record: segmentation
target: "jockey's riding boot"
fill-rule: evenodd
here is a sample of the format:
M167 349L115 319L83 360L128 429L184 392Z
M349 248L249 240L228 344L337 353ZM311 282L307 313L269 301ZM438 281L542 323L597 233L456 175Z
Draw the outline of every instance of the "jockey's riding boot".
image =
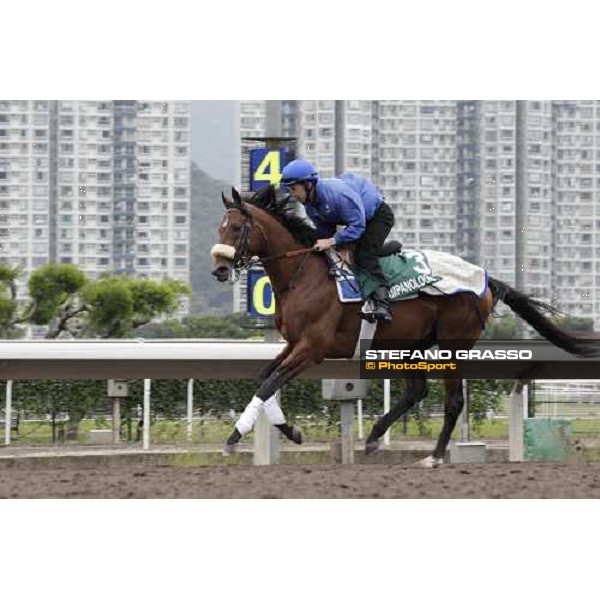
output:
M373 316L377 321L384 322L388 322L393 320L389 297L389 287L381 285L370 295L374 305Z

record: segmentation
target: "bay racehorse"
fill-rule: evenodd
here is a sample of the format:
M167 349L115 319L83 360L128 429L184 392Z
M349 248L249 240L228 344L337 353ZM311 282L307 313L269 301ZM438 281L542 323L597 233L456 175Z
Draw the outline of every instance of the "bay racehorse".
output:
M276 300L275 325L286 342L284 350L260 373L258 390L242 414L224 449L225 454L232 453L242 436L251 430L263 405L270 422L295 443L303 442L299 428L287 423L274 395L281 386L312 365L320 363L326 358L349 358L353 356L360 330L360 320L357 305L340 303L325 256L310 250L316 240L314 230L304 219L289 213L287 200L278 198L275 188L269 186L252 195L244 193L244 198L233 188L231 198L222 197L227 212L219 229L219 242L211 251L214 262L213 274L219 281L226 282L234 270L244 269L252 263L252 257L259 257L270 279ZM433 296L420 293L418 297L392 303L393 321L378 325L374 340L416 340L411 348L424 350L437 344L440 349L471 349L478 339L495 304L501 300L545 338L557 346L577 356L590 356L594 351L591 345L552 323L541 311L555 311L551 306L524 294L493 278L489 278L487 288L482 297L468 291L446 296ZM445 397L443 426L432 455L422 463L429 466L441 463L456 423L464 404L460 372L444 379ZM366 441L366 453L378 449L378 440L394 422L427 395L427 384L425 376L407 379L404 393L391 410L376 421Z

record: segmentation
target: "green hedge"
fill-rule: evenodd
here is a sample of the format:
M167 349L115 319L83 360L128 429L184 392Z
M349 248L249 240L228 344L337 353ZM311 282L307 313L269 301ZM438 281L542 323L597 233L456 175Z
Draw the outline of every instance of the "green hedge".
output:
M13 405L24 417L65 412L75 418L81 418L112 410L106 394L107 381L53 380L30 380L13 382ZM196 380L194 384L194 407L202 413L224 413L230 410L241 412L255 392L258 384L253 380ZM282 389L282 408L291 417L298 415L336 415L339 410L337 401L324 401L321 396L321 380L294 380ZM152 385L152 411L154 415L169 418L181 417L185 412L187 393L187 380L153 380ZM497 410L502 395L510 391L513 382L506 380L474 380L469 382L470 396L469 409L475 419L483 418L488 407ZM431 380L429 384L429 395L414 413L419 418L427 417L430 412L442 410L444 393L442 380ZM381 380L374 380L363 404L364 413L375 415L381 414L383 410L383 385ZM130 382L130 398L124 402L122 410L126 413L143 402L143 380L134 380ZM392 404L402 393L404 384L403 380L392 380L391 387ZM0 403L4 397L6 381L1 381L0 386Z

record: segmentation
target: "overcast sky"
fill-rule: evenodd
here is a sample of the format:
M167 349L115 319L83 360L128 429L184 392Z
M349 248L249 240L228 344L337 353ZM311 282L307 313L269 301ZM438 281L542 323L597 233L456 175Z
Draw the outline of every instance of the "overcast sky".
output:
M236 179L239 168L239 101L192 101L192 158L200 168L211 176L230 184L237 184Z

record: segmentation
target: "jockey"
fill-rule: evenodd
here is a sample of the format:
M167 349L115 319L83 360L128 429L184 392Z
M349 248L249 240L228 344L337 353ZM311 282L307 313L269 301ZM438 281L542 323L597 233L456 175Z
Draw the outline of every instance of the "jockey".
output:
M307 160L297 159L285 166L282 172L281 185L286 187L294 198L305 206L306 213L315 225L318 240L314 247L317 250L325 250L335 246L339 247L351 243L356 243L354 256L357 265L369 273L379 284L370 297L374 305L373 317L379 321L392 321L389 297L389 284L381 267L378 258L385 240L394 224L394 214L374 185L362 176L347 171L338 178L320 179L314 166ZM346 227L336 233L336 225L342 225Z

